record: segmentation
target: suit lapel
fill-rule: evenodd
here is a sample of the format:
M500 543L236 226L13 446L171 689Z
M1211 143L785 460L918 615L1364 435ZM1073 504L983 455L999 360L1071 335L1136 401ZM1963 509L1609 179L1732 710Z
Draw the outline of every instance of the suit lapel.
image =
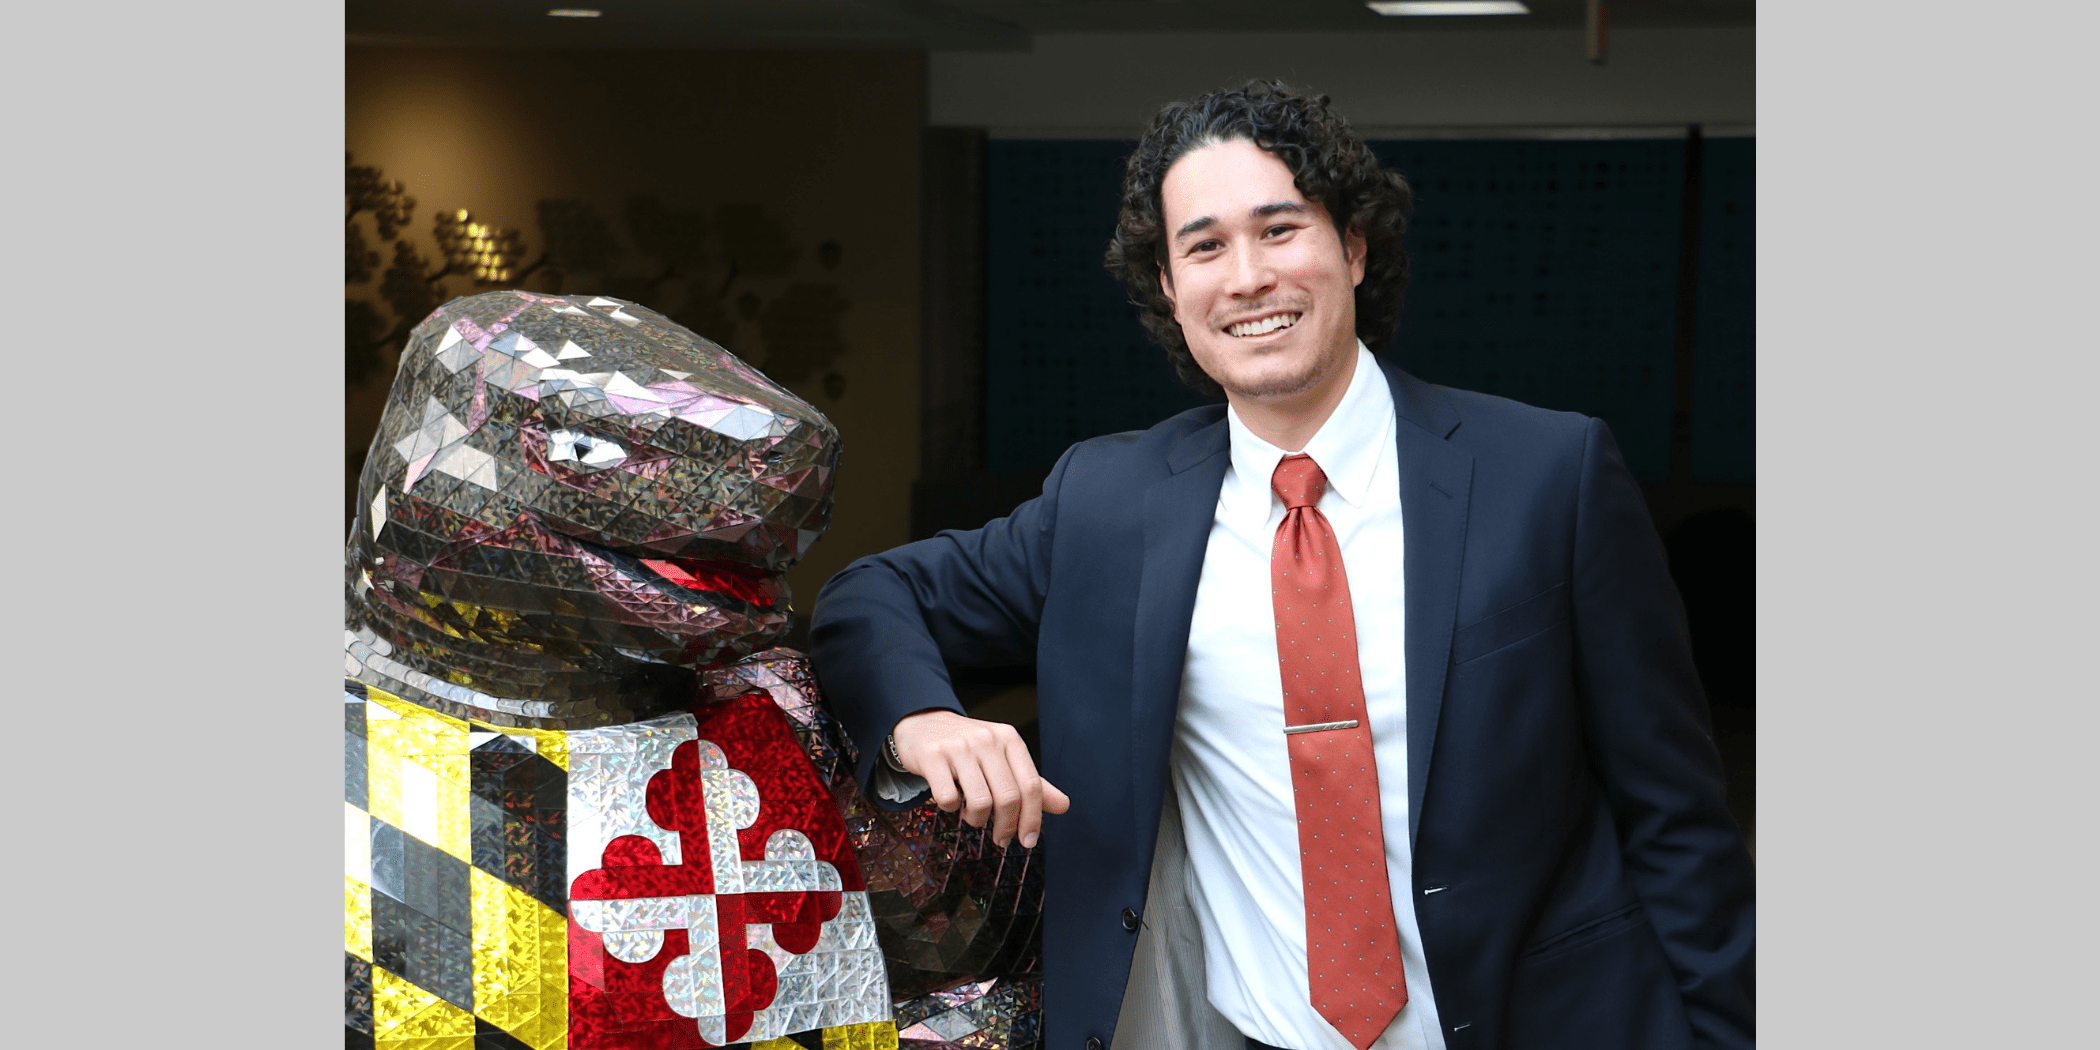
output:
M1447 440L1461 422L1432 388L1380 358L1394 398L1403 531L1407 754L1410 843L1416 839L1443 701L1455 621L1469 507L1473 457Z
M1149 812L1156 826L1158 809L1149 807L1164 796L1167 764L1198 583L1224 474L1229 464L1227 427L1221 415L1218 422L1188 434L1168 452L1169 476L1150 485L1144 495L1144 550L1136 604L1132 688L1132 797L1138 817ZM1157 827L1134 827L1139 843L1149 849Z

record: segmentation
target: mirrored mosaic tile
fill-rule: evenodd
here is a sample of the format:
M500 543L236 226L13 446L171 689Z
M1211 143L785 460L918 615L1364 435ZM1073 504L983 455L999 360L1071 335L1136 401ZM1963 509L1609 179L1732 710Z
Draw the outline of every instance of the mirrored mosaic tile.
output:
M787 590L780 577L828 525L838 432L818 411L715 345L636 303L494 291L447 303L412 332L366 461L345 569L350 675L443 711L495 724L563 728L628 722L673 710L692 693L698 673L761 650L788 627Z
M1033 1005L1004 993L1030 987L1039 943L1040 857L992 848L949 815L875 811L852 785L854 755L798 653L765 647L787 624L787 591L780 577L827 525L838 434L819 414L728 354L644 308L617 299L495 293L450 302L413 334L360 483L359 515L345 559L345 802L366 818L363 855L347 823L348 863L371 881L346 880L346 946L360 939L432 987L376 963L370 966L389 1041L470 1039L483 1026L538 1050L700 1046L695 1040L823 1030L826 1048L897 1047L897 1024L922 996L965 983L1005 982L965 1004L937 1004L983 1023L964 1043L1003 1049L1033 1046ZM570 924L572 883L594 871L618 874L599 903L632 903ZM462 997L453 934L471 933L471 981ZM703 1018L680 1018L665 999L678 986ZM563 969L583 999L546 998Z
M753 691L765 694L783 712L841 812L869 893L864 903L850 893L847 908L870 906L868 927L840 926L878 939L887 964L890 986L899 1003L899 1023L929 992L992 980L1017 988L1039 987L1042 856L1014 845L1002 850L990 842L988 833L967 826L927 802L900 812L881 810L863 798L853 780L854 748L827 710L805 660L791 650L770 650L704 676L709 703L726 703ZM998 1033L979 1032L971 1041L1000 1049L1032 1046L1038 1019L1024 1013ZM1027 995L1009 1000L1027 1011Z
M573 881L572 915L583 928L677 923L678 913L648 900L668 885L688 887L695 919L712 903L712 927L700 921L666 934L662 952L634 976L673 1014L690 1017L702 1038L717 1030L726 1038L755 1039L804 1017L827 1016L853 1025L887 1017L891 1010L878 951L863 947L856 961L845 953L817 951L822 944L872 940L872 931L839 930L847 899L857 900L852 915L867 915L856 872L850 889L837 862L853 864L842 823L786 720L767 699L754 697L702 713L691 734L645 779L632 773L621 804L677 837L682 863L672 864L645 837L607 835L609 821L573 812L581 806L612 807L610 798L572 799L571 827L599 826L598 833L572 838L572 857L600 851L604 863ZM605 962L609 990L615 967L637 963L614 955ZM605 746L575 748L624 765ZM842 968L855 971L849 983L835 977ZM610 955L610 934L599 946Z
M654 958L663 949L663 934L661 930L641 930L637 931L618 931L604 934L601 941L612 958L631 963L644 963Z

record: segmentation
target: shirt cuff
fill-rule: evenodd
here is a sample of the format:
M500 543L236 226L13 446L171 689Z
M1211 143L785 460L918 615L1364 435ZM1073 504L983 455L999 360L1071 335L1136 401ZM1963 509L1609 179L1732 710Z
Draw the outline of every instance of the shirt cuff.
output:
M874 765L873 784L879 797L886 801L901 804L908 803L928 791L928 784L924 778L912 773L895 771L884 761L878 760Z

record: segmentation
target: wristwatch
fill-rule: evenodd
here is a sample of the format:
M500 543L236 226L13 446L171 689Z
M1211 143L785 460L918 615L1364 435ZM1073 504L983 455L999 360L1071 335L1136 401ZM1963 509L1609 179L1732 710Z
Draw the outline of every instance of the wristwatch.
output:
M894 771L900 773L909 773L902 763L896 747L894 732L886 737L882 750L882 757L886 765Z

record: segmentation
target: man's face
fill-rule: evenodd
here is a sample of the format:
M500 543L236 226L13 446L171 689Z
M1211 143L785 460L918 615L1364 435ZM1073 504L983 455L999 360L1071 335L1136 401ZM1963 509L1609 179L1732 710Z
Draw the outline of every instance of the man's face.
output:
M1200 367L1231 396L1254 399L1288 397L1314 388L1343 362L1355 347L1354 288L1364 277L1365 243L1360 232L1339 232L1325 207L1302 196L1284 162L1245 140L1231 140L1194 150L1172 164L1162 183L1162 213L1169 246L1161 282L1186 341Z

